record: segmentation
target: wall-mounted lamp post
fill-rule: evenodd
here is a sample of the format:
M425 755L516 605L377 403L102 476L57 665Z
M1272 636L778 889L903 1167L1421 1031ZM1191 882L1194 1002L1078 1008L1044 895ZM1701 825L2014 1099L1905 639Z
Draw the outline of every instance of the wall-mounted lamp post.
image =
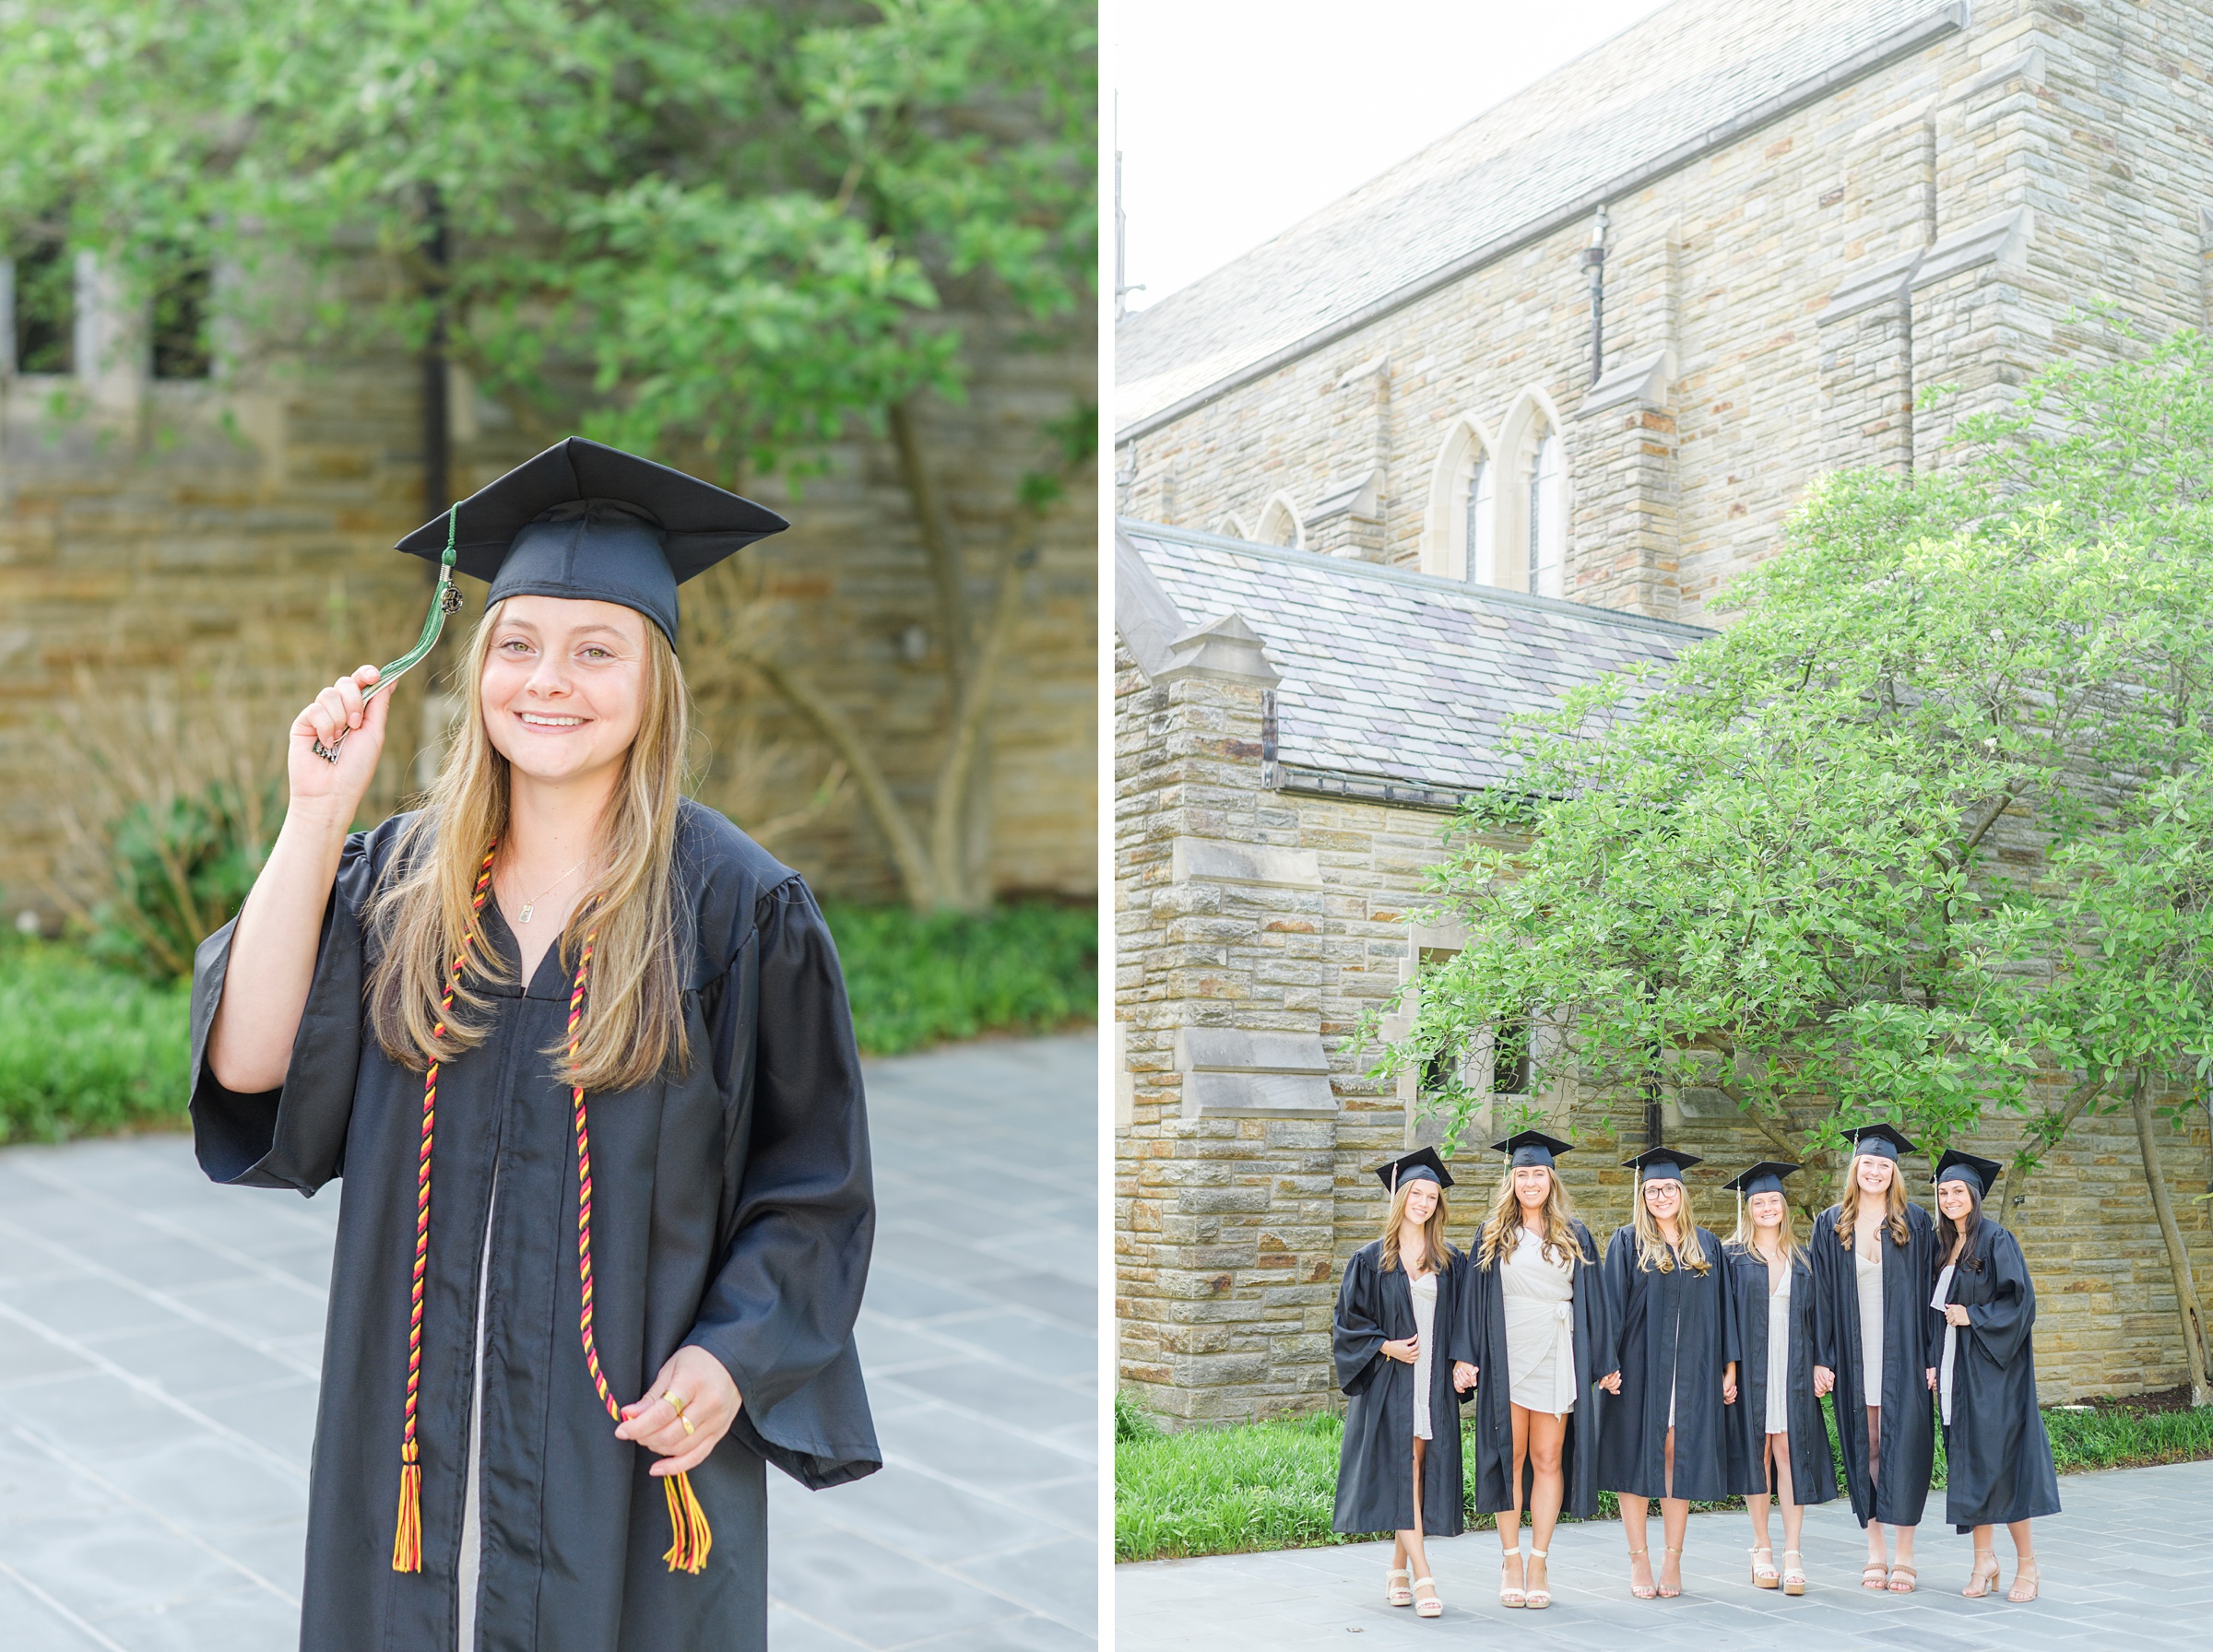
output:
M1597 210L1591 242L1581 254L1582 266L1588 274L1591 323L1591 382L1595 384L1603 373L1604 344L1604 266L1606 255L1605 237L1608 225L1608 214L1603 204Z

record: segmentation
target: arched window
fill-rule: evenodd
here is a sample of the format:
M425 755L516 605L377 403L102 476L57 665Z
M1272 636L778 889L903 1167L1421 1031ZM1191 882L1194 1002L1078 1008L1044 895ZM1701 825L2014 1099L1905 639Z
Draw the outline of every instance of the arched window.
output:
M1560 597L1564 593L1564 556L1566 538L1566 506L1561 443L1556 431L1542 426L1534 433L1527 472L1525 590L1533 595Z
M1285 495L1279 493L1269 501L1261 512L1255 539L1259 543L1292 549L1302 549L1303 528L1297 514Z
M1236 539L1250 541L1252 537L1246 524L1239 516L1233 513L1223 517L1214 531L1220 536Z
M1478 453L1474 458L1465 494L1465 538L1467 577L1476 583L1496 583L1494 466L1486 454Z

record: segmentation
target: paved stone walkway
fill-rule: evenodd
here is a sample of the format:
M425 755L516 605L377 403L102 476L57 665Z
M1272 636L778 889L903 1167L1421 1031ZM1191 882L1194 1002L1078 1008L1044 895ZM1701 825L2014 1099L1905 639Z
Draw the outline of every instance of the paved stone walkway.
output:
M1917 1543L1922 1588L1909 1597L1873 1593L1856 1587L1865 1539L1840 1502L1809 1511L1804 1537L1809 1591L1795 1599L1752 1587L1748 1576L1749 1519L1741 1513L1693 1515L1686 1546L1684 1597L1640 1602L1628 1596L1621 1528L1612 1521L1558 1527L1549 1553L1553 1607L1535 1613L1497 1605L1498 1540L1487 1530L1428 1545L1446 1613L1431 1622L1381 1603L1389 1545L1370 1544L1117 1567L1117 1652L1205 1647L1210 1652L1275 1652L1511 1642L1517 1652L1588 1652L1599 1646L1680 1646L1719 1652L1885 1646L1909 1652L2102 1652L2111 1647L2213 1647L2213 1462L2063 1477L2063 1516L2036 1523L2035 1540L2043 1576L2041 1599L2023 1605L1959 1596L1969 1575L1971 1542L1941 1524L1941 1492ZM1996 1549L2011 1583L2012 1545L2001 1532Z
M307 1476L337 1190L313 1199L207 1184L180 1137L0 1150L0 1652L288 1652L296 1646ZM816 1494L771 1473L770 1645L777 1652L859 1647L1055 1652L1096 1646L1095 1040L1083 1036L981 1044L870 1064L869 1082L881 1214L873 1268L858 1332L887 1467L864 1482Z

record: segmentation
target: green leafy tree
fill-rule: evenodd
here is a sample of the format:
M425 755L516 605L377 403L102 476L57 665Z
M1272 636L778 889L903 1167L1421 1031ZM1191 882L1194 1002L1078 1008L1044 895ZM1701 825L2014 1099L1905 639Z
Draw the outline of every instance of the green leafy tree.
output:
M800 0L768 6L679 0L242 0L216 6L141 0L0 0L0 234L10 246L89 248L153 295L232 270L209 295L257 336L281 336L314 351L378 341L460 363L528 430L549 437L573 428L684 464L734 485L770 471L801 478L857 427L890 438L940 608L946 728L928 802L910 810L860 726L789 657L763 647L747 663L817 726L852 773L917 906L976 907L989 891L967 847L992 702L1043 529L1091 461L1094 419L1078 405L1013 434L1019 479L991 514L988 544L961 544L915 412L924 397L962 397L977 342L948 319L948 302L1044 345L1081 338L1093 323L1095 62L1092 8L1051 0Z
M2081 1112L2127 1106L2136 1115L2148 1193L2173 1268L2194 1386L2207 1364L2194 1281L2154 1148L2159 1116L2202 1104L2213 1064L2206 893L2213 867L2206 699L2213 673L2213 348L2193 333L2149 349L2116 325L2117 362L2048 370L2008 414L1964 424L1959 463L1932 476L1856 472L1819 478L1788 525L1783 548L1729 593L1734 623L1660 672L1592 685L1512 735L1515 786L1472 799L1434 882L1441 911L1466 925L1468 946L1416 976L1409 1030L1385 1052L1381 1071L1424 1071L1456 1138L1480 1100L1462 1070L1505 1029L1538 1025L1531 1092L1573 1085L1614 1115L1681 1084L1725 1094L1768 1152L1817 1165L1801 1197L1826 1204L1821 1178L1851 1123L1885 1117L1936 1146L1972 1135L1993 1113L2029 1115L1997 1215Z

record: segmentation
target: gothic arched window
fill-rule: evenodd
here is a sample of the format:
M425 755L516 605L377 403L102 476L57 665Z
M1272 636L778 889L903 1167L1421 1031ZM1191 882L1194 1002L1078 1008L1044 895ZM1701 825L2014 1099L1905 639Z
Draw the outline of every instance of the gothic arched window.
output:
M1474 458L1465 494L1465 543L1467 578L1475 583L1496 583L1494 467L1487 454L1479 452Z
M1559 437L1554 430L1541 427L1534 434L1527 471L1525 583L1521 587L1533 595L1558 596L1564 594L1564 556L1566 538L1564 466Z

